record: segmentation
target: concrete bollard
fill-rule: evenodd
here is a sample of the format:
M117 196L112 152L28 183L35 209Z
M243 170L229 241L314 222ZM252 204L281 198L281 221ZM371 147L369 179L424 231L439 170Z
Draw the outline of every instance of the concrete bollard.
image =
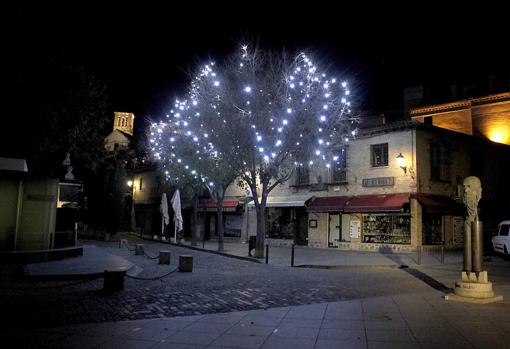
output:
M159 264L171 264L170 261L171 255L169 250L162 250L160 251L159 252Z
M135 255L144 255L144 245L142 244L136 244L135 251Z
M179 258L179 272L192 272L193 268L193 256L187 255L180 255Z
M123 290L124 286L124 279L126 271L125 270L113 271L109 271L105 270L104 273L104 290L108 292L114 292L118 291Z
M128 245L128 243L127 239L120 239L119 242L119 248L120 248L124 247Z

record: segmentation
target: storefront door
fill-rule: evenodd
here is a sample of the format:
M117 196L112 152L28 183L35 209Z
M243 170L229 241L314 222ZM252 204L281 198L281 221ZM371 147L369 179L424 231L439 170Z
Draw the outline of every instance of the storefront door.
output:
M330 212L329 217L329 232L328 243L328 247L337 247L340 240L340 232L341 228L340 215L338 214L331 214Z
M308 243L308 215L305 209L301 208L297 208L296 211L297 216L296 239L296 244L301 245L307 245Z

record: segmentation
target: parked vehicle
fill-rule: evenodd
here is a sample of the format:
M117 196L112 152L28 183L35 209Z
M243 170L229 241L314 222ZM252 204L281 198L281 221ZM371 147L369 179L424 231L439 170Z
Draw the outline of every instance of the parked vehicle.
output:
M510 220L508 220L500 223L497 228L492 239L493 249L495 252L499 252L505 254L508 258L510 255Z

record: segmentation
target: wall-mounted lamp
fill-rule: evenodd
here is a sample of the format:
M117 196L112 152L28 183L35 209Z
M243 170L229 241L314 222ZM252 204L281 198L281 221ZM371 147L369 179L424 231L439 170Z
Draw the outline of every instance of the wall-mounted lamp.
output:
M131 188L133 185L133 181L132 180L128 180L127 182L127 186Z
M403 169L404 173L407 173L407 167L405 165L405 159L401 152L399 153L396 158L398 166Z

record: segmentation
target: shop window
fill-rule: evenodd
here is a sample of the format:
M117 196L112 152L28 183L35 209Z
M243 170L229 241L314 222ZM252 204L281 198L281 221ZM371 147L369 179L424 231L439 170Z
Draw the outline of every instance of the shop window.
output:
M422 221L422 243L425 245L439 245L443 243L442 215L428 215L424 214Z
M410 216L384 215L368 214L363 216L363 243L377 243L400 244L410 244L411 240L410 229Z
M296 221L292 214L293 209L287 208L267 208L266 231L266 238L277 239L294 239L295 233Z
M451 167L451 146L448 142L435 141L430 142L430 160L431 176L431 180L438 181L442 181L446 182L450 181Z
M371 163L372 167L377 167L388 166L388 143L385 143L381 144L371 145Z

